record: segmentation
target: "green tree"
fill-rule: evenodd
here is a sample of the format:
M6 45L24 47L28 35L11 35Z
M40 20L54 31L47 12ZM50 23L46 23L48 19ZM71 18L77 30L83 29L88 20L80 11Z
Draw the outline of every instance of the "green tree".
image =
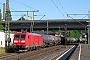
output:
M72 30L71 32L71 36L70 37L76 38L80 38L80 34L78 30Z
M80 32L79 34L78 30L74 30L74 35L75 33L74 37L77 38L81 37L80 36Z
M4 28L1 22L2 21L2 17L1 10L0 8L0 30L3 30Z
M72 29L70 37L74 37L74 31Z

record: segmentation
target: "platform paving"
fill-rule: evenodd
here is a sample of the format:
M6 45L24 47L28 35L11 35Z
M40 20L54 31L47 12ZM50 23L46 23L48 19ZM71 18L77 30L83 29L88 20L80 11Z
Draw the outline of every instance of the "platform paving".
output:
M90 50L88 46L88 44L80 44L76 49L70 59L71 60L90 60ZM81 51L80 49L81 47Z
M90 48L89 50L88 44L82 44L81 47L81 55L80 60L90 60Z

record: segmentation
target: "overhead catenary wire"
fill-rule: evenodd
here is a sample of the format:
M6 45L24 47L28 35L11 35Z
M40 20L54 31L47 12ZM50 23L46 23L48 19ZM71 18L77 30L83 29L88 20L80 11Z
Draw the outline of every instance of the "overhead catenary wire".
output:
M16 0L18 3L23 5L31 9L38 10L36 9L31 7L24 3L19 0Z
M37 9L31 7L23 3L19 0L18 0L20 3L27 7L37 10ZM42 15L44 16L40 18L40 20L45 16L47 15ZM41 15L36 15L39 16Z
M58 1L59 3L66 14L67 16L67 13L62 5L59 0ZM72 18L73 17L68 16L71 18L75 21L77 22L77 20ZM78 23L80 24L84 26L85 26L83 23L79 22ZM88 15L85 15L82 19L86 17Z
M13 1L18 2L18 3L23 5L26 6L28 5L25 4L18 0L15 1L16 0L11 0ZM12 9L15 11L18 11L14 9L13 9L14 8L10 8ZM22 13L24 15L26 14L21 12L19 13ZM27 7L31 8L33 7L29 7L29 6ZM10 2L11 2L11 1L10 0ZM28 15L28 12L27 13Z
M31 7L24 3L19 0L16 0L17 3L18 1L18 3L23 5L31 9L38 10L36 9ZM27 14L28 16L28 12L27 10ZM40 21L42 19L41 17ZM42 15L45 16L47 15ZM37 16L39 16L38 14Z
M58 7L59 6L56 6L56 4L51 0L53 3L56 7L63 16L65 19L65 17ZM64 10L66 14L67 15L66 11ZM69 24L71 24L70 22ZM64 9L64 8L63 7L63 9ZM73 29L74 29L74 28L73 27Z
M23 15L12 15L12 11L11 13L11 16L21 16ZM23 16L27 16L24 14L26 13L18 12L24 15ZM13 8L9 8L15 11L17 11L17 10Z
M80 22L75 19L71 18L73 17L67 16L69 17L73 20L82 25L84 26L86 25Z
M53 1L54 0L51 0L55 6L57 8L64 18L65 18L65 17L58 7Z
M85 15L82 19L86 17L88 14L67 14L68 18L69 17L78 23L84 26L85 27L85 31L87 26L84 24L80 22L75 19L74 19L70 16L68 15Z
M13 10L12 10L17 11L17 10L11 7L8 8ZM5 5L3 3L0 3L1 5ZM25 14L21 12L20 13ZM13 16L12 14L10 15ZM19 16L21 16L20 14ZM13 15L16 16L16 15ZM11 1L10 1L11 2ZM11 13L12 13L12 12Z
M88 16L89 15L85 15L82 19Z
M52 2L62 15L65 19L66 18L63 13L62 13L58 7L54 2L55 1L51 0Z
M62 5L59 0L58 1L60 5L64 11L67 16L67 13Z
M67 16L67 13L62 5L59 0L58 1L59 3L66 14ZM71 18L77 22L77 20L72 18L73 17L69 17ZM86 26L80 22L79 23L84 26ZM51 1L55 4L52 0ZM56 5L55 6L58 8ZM69 24L71 24L70 22ZM84 18L84 17L83 16L83 18Z

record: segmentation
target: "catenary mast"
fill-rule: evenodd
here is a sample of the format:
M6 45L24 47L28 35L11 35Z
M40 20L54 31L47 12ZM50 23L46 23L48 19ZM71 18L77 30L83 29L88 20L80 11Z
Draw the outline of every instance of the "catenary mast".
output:
M10 40L10 28L9 27L11 19L11 15L9 7L9 0L6 0L6 5L5 18L5 43L6 53L8 51Z

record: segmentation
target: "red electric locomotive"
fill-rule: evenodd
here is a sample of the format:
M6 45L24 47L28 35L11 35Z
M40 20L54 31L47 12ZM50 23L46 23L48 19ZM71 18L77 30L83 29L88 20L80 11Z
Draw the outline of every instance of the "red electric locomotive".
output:
M40 47L38 46L43 46L43 40L41 35L39 34L26 32L16 32L14 36L13 44L14 50L24 50L28 49L29 50L33 48Z

